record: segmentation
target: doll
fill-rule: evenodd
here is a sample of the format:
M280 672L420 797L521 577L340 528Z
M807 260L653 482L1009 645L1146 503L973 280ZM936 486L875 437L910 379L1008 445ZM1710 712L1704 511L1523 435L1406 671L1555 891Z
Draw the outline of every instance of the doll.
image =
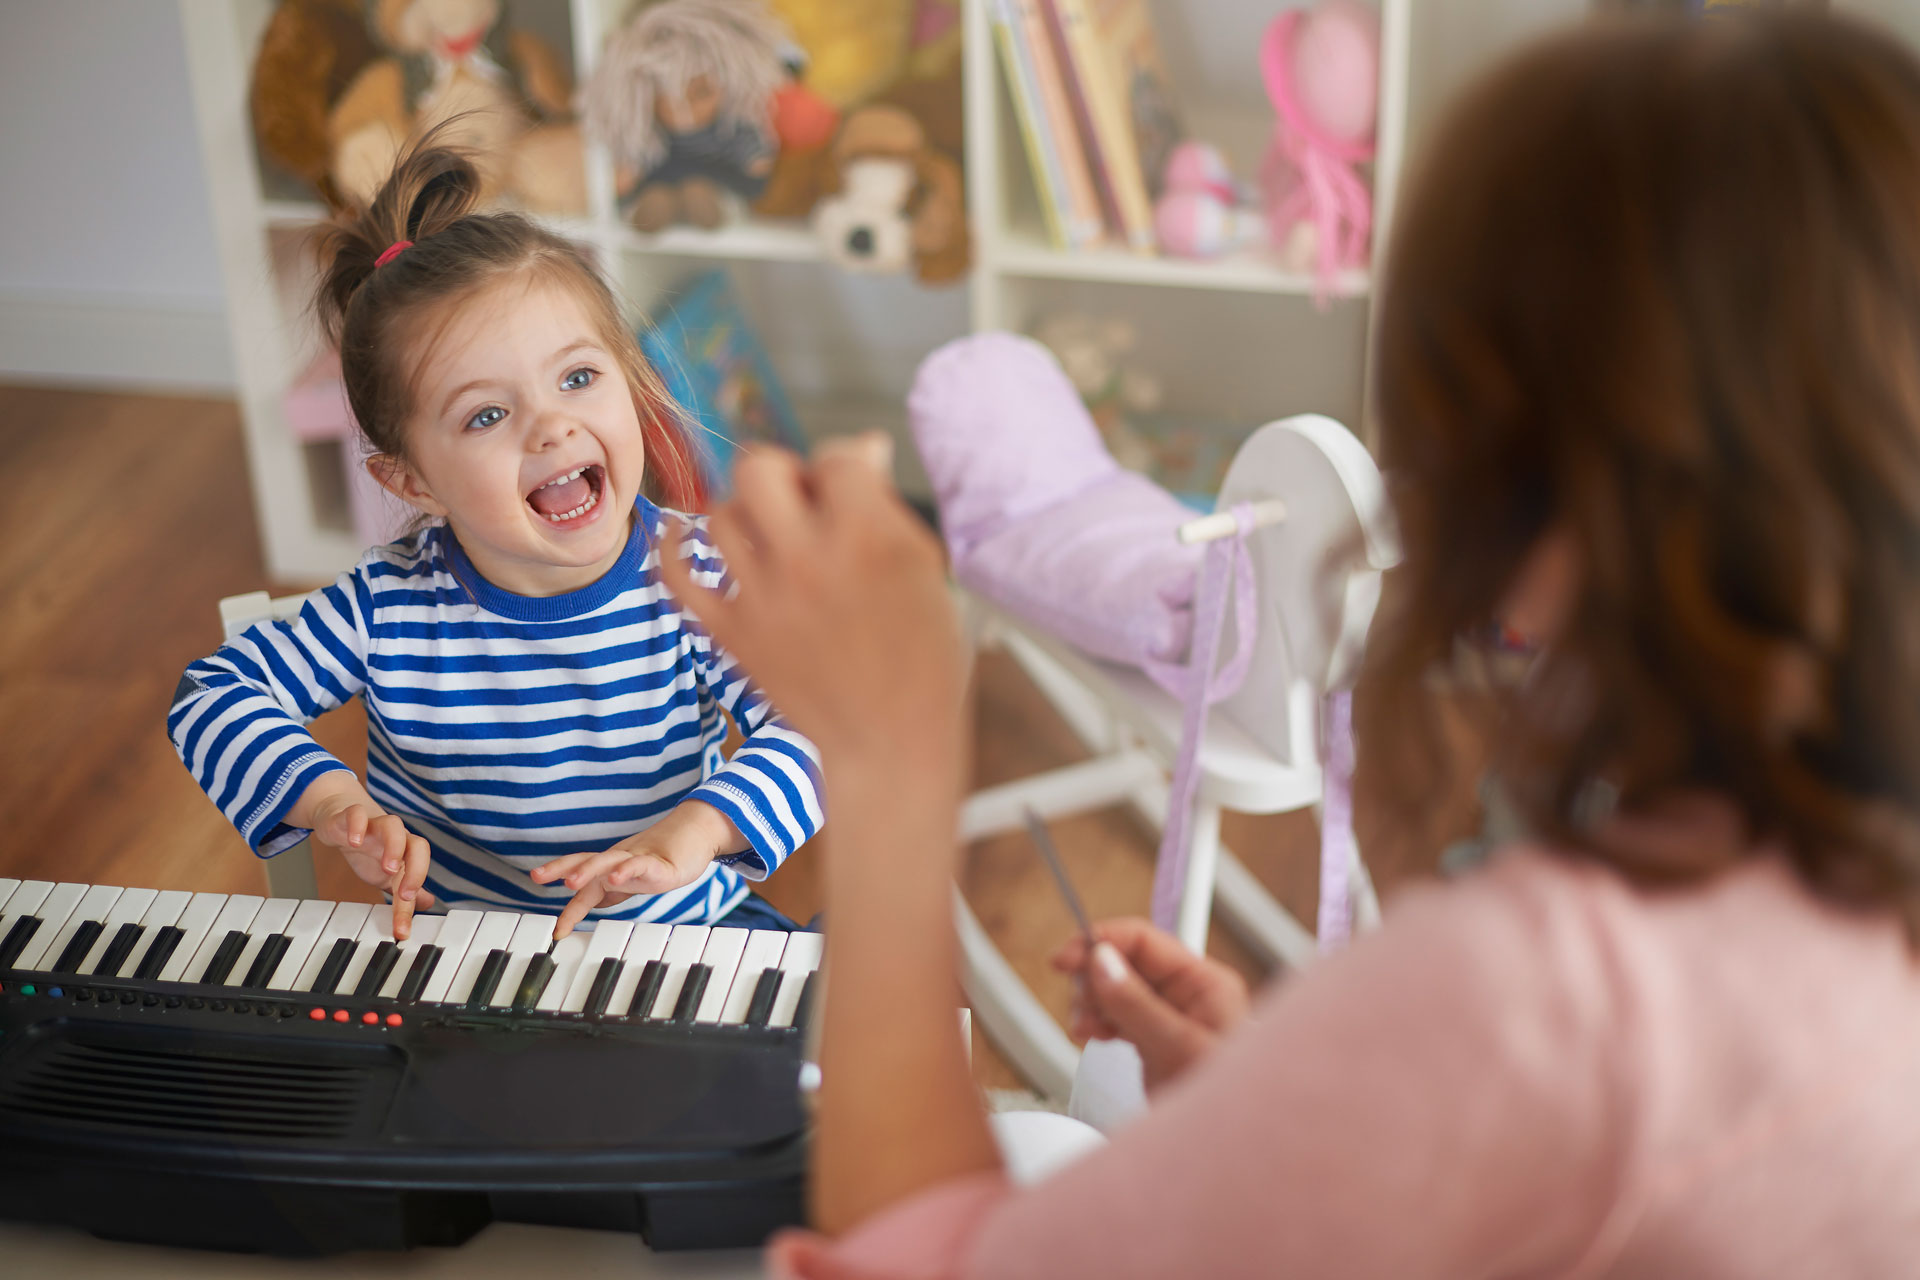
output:
M783 56L789 42L784 29L759 0L662 0L639 10L608 38L603 58L585 88L585 119L588 130L608 146L616 160L620 205L635 228L652 233L681 220L709 229L723 219L725 191L750 201L760 192L772 167L775 149L772 121L773 96L789 78Z

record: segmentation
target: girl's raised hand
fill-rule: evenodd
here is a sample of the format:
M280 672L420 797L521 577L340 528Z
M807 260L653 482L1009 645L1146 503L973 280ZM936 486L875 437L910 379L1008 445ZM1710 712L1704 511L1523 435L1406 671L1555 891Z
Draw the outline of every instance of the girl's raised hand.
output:
M430 846L423 838L408 831L400 817L386 813L355 787L317 802L309 819L313 841L337 851L360 879L392 895L394 939L407 939L415 909L435 906L434 896L422 886L430 863Z
M566 855L535 868L528 874L539 885L562 881L575 892L553 929L556 940L571 932L590 911L600 906L612 906L638 894L659 894L698 880L714 857L746 847L730 820L713 807L697 800L685 800L652 826L605 851Z

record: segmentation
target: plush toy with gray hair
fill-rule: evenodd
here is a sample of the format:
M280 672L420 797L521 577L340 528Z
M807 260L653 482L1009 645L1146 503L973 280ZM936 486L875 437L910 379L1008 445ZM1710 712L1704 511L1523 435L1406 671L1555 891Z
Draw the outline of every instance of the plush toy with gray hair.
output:
M679 219L710 228L719 225L724 213L723 191L731 190L747 201L758 195L772 166L776 145L772 122L774 95L789 79L788 59L796 52L784 26L760 0L659 0L640 7L607 40L601 60L583 93L586 128L613 152L622 209L639 230L656 231Z

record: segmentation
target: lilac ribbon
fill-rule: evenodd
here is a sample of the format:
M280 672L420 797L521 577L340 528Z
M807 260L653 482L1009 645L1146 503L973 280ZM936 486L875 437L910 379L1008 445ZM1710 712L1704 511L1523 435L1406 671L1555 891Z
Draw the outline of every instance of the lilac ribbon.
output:
M1351 721L1351 690L1337 690L1326 695L1324 716L1325 756L1321 826L1320 888L1317 927L1318 949L1323 955L1338 949L1349 939L1352 923L1350 879L1355 847L1352 819L1352 786L1355 758Z
M1230 509L1237 527L1232 535L1209 543L1200 569L1189 660L1184 671L1164 666L1152 672L1161 683L1180 692L1184 706L1181 740L1171 782L1166 822L1157 860L1151 911L1152 920L1163 929L1175 930L1189 857L1194 803L1200 777L1198 758L1209 707L1234 693L1243 682L1251 661L1257 621L1253 567L1247 541L1256 524L1251 503L1238 503ZM1235 609L1236 649L1226 666L1215 672L1215 663L1229 604Z

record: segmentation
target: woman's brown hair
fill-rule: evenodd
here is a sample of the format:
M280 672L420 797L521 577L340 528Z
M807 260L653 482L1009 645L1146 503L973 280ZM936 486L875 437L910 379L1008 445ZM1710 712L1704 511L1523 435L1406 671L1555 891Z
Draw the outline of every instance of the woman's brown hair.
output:
M317 246L325 269L315 306L324 333L340 350L347 398L362 433L375 453L406 459L405 425L412 410L414 380L403 355L416 348L431 311L506 278L543 279L564 287L585 307L602 345L613 354L632 394L644 437L648 483L653 494L672 507L697 508L705 499L683 415L624 323L612 292L581 247L515 212L478 212L482 183L476 166L459 151L438 143L438 130L406 150L366 211L324 228ZM402 241L411 243L381 265L381 256Z
M1448 781L1427 677L1453 654L1457 638L1495 615L1528 554L1549 534L1571 546L1580 569L1565 623L1507 706L1494 768L1523 817L1542 838L1607 859L1642 883L1692 882L1716 870L1712 853L1676 858L1596 846L1591 825L1596 795L1638 812L1690 791L1716 790L1740 806L1755 840L1779 843L1812 889L1836 901L1896 908L1920 938L1920 61L1866 25L1784 12L1704 22L1604 21L1526 52L1484 81L1452 114L1409 189L1387 262L1376 362L1383 466L1395 491L1407 557L1374 632L1360 701L1362 750L1409 812L1434 804Z

